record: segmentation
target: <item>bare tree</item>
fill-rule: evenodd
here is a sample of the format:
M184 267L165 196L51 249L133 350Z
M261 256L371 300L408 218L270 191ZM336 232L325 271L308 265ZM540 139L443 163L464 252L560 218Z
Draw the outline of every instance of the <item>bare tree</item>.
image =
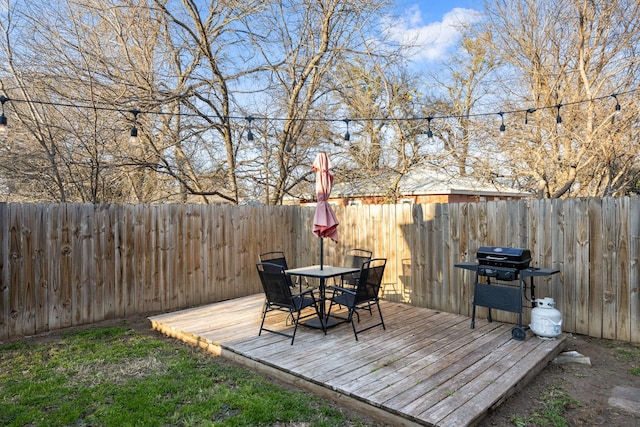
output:
M118 201L151 202L158 200L241 202L259 195L249 183L265 179L272 202L280 203L289 190L309 177L312 152L335 143L332 117L342 114L329 84L340 64L359 55L363 32L382 5L368 0L306 0L297 2L221 1L205 4L189 1L69 0L50 4L33 4L16 12L21 17L19 32L5 14L3 48L12 59L2 71L2 85L19 119L13 122L11 143L20 149L21 157L8 152L0 160L0 172L29 198L29 185L45 189L51 200ZM263 119L254 121L255 141L243 137L252 112L263 111ZM141 141L138 146L129 146L126 141L130 127L136 126ZM35 166L42 172L29 175Z
M638 152L637 148L638 128L632 117L638 113L637 96L629 95L637 90L640 75L637 60L637 48L640 44L640 5L636 1L618 0L607 2L584 0L553 0L546 2L510 0L498 0L489 10L489 28L493 37L493 48L511 72L510 78L502 79L502 89L512 101L519 95L520 104L511 103L512 107L525 111L511 135L501 142L501 164L511 166L511 174L527 187L537 190L540 197L605 196L620 194L637 176ZM624 106L619 116L614 118L617 101ZM522 125L526 116L527 126Z
M237 44L245 37L232 27L239 17L254 10L248 2L214 2L211 8L198 9L194 3L186 1L176 9L170 9L167 2L70 0L52 5L38 4L7 13L4 28L3 48L12 61L8 62L2 84L15 106L20 99L22 110L13 123L12 145L20 149L20 155L7 153L2 164L13 176L12 181L27 193L29 179L36 187L47 189L53 200L120 201L190 200L193 195L206 203L210 195L236 204L238 200L235 166L237 154L230 115L233 104L229 83L247 70L235 66L229 51L243 51ZM126 145L127 134L135 116L141 144L137 147ZM40 174L30 174L35 161L39 164ZM16 14L21 18L18 24L8 18Z
M351 130L347 149L353 166L340 172L344 181L367 179L372 180L379 179L378 186L387 190L388 201L395 201L399 198L398 186L401 178L431 156L426 135L425 121L421 120L422 108L427 101L419 89L420 83L417 76L408 71L403 65L398 51L391 51L370 53L361 60L343 66L339 72L336 87L340 102L351 117Z
M486 154L488 148L482 136L486 133L484 120L476 115L481 101L492 95L491 83L489 79L495 71L499 64L495 54L491 49L491 36L488 32L478 31L471 26L462 27L463 34L457 52L444 66L442 70L432 76L433 80L438 83L440 94L444 88L444 94L434 100L435 113L447 118L439 121L437 114L433 121L433 129L438 139L442 141L444 153L439 163L445 168L454 167L452 171L462 176L473 175L481 179L488 179L486 171L492 169L487 163ZM425 112L430 116L434 116L433 110Z
M272 171L270 178L272 183L271 200L279 204L290 190L310 177L312 158L317 151L333 147L341 151L342 133L346 131L344 120L349 111L338 103L343 99L337 96L335 80L343 66L365 56L363 33L372 34L364 29L385 6L384 2L365 0L305 0L297 3L281 1L275 1L259 15L246 24L251 27L254 47L262 59L266 71L261 80L264 84L262 92L270 98L270 111L282 119L276 134L272 134L273 155L269 158L275 160L275 168L264 165Z
M2 51L7 60L2 62L2 91L9 99L8 104L12 106L11 130L5 138L0 166L6 175L14 177L10 185L11 191L19 201L21 194L27 194L35 188L39 186L45 200L67 201L69 191L66 187L65 164L73 167L63 143L59 138L60 134L59 130L42 126L43 121L60 119L54 108L26 103L17 103L15 99L27 101L41 85L42 75L37 69L38 59L33 52L24 47L36 36L31 33L32 27L28 16L8 7L0 22L3 35L2 40ZM22 38L16 36L29 34L33 36L25 39L24 46L16 42Z
M265 6L261 1L247 1L231 0L211 3L206 7L187 0L183 0L180 7L169 2L154 0L156 7L161 10L167 23L166 37L170 42L175 67L180 83L174 95L186 110L199 118L202 122L200 129L194 129L203 145L211 147L213 153L220 150L214 149L215 140L221 141L225 158L214 161L213 175L224 172L224 179L216 179L212 182L213 190L204 191L198 177L191 169L182 184L190 183L190 194L216 195L236 204L241 200L238 182L237 158L241 140L236 140L231 111L237 107L234 98L236 89L242 86L242 78L256 73L256 66L246 59L252 55L249 43L250 35L241 24L246 17L258 15ZM178 149L180 164L188 165L188 157ZM195 135L188 135L192 140Z
M129 149L125 144L127 131L118 104L126 93L140 87L138 83L152 74L145 59L143 52L153 49L155 31L147 24L144 37L138 24L145 9L133 9L136 13L114 15L92 6L91 2L63 2L54 4L32 3L6 12L2 47L10 60L3 71L2 85L14 108L8 140L13 150L2 159L0 168L12 173L12 197L42 200L99 202L108 201L150 201L158 197L156 179L146 179L146 188L142 189L136 169L126 166ZM139 64L132 73L120 65L128 61ZM117 46L129 46L129 50L119 50Z

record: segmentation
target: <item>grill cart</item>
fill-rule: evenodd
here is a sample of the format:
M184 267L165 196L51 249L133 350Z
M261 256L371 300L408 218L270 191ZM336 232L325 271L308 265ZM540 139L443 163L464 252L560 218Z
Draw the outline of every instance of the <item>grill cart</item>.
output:
M535 299L535 292L534 277L547 276L558 273L559 269L536 268L530 267L531 257L530 250L526 249L495 246L481 246L476 253L477 263L468 262L456 263L455 267L475 272L471 328L475 328L475 321L476 305L489 308L488 322L492 321L491 309L494 309L518 313L518 325L512 329L512 338L521 341L526 338L526 329L522 324L523 299L532 304Z

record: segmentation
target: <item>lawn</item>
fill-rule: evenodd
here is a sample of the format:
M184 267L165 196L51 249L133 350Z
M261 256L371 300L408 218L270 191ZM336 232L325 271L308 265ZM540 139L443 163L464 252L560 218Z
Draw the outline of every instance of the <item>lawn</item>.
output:
M125 323L85 329L58 334L54 339L26 340L0 345L0 425L9 426L264 426L304 425L323 426L366 425L364 421L313 395L282 386L254 372L231 364L200 349L149 334L140 333Z

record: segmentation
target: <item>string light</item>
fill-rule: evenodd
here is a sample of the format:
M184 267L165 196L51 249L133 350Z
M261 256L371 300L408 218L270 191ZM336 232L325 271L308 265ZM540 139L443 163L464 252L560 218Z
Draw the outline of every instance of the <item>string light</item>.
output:
M350 141L349 125L350 119L343 119L343 120L346 124L346 132L344 136L344 140L346 141Z
M526 110L525 115L525 125L528 124L528 115L531 114L535 113L538 110L534 108L530 108Z
M3 96L0 96L1 109L2 109L0 117L0 136L2 136L6 135L7 131L7 119L5 115L4 107L5 101L6 103L9 99Z
M254 140L254 136L251 130L251 122L253 121L253 117L252 116L249 116L245 117L245 119L248 123L247 139L248 141L252 141Z
M618 100L617 95L618 94L612 94L611 96L615 99L616 103L615 107L615 111L619 111L621 110L621 106Z
M621 107L617 96L639 92L640 88L627 91L599 97L561 104L524 109L500 112L457 115L449 115L421 117L410 117L398 120L402 121L427 120L427 135L429 139L433 139L433 132L431 128L431 121L437 118L443 120L463 117L467 118L487 116L498 113L501 117L501 132L505 130L504 121L504 114L510 114L525 113L525 124L528 124L528 115L543 109L557 108L556 122L557 126L563 122L560 113L560 107L585 103L612 97L616 100L615 109L616 113L620 111ZM7 119L4 113L4 103L8 101L19 102L60 107L83 108L95 110L123 112L121 108L96 105L95 104L87 105L64 103L16 99L0 96L0 101L2 105L2 113L0 117L0 135L5 134L7 130ZM293 121L322 122L343 121L348 128L344 136L345 141L350 141L349 125L351 121L387 121L389 118L366 118L344 119L318 118L308 118L298 119L271 117L261 117L261 119L272 121ZM130 132L130 143L134 144L139 143L137 124L137 115L141 113L161 115L176 115L176 113L162 111L142 111L136 109L132 110L124 110L134 115L134 124ZM225 120L243 119L248 121L250 125L255 116L223 116ZM181 116L202 117L199 113L177 113ZM253 135L250 126L247 135L248 140L252 140Z
M431 129L431 122L433 119L434 118L430 116L428 117L427 118L427 127L428 125L427 132L427 136L429 140L432 140L433 138L433 133Z
M503 135L506 129L504 121L504 113L502 112L497 113L500 115L501 119L501 124L499 130L501 133L501 135Z
M621 110L621 106L618 100L617 95L615 93L610 96L613 97L615 99L616 103L614 109L614 115L613 115L611 120L612 124L614 123L617 116Z
M131 145L136 145L139 143L138 130L136 126L137 122L137 117L140 112L139 110L135 109L129 111L134 115L134 123L132 128L131 128L129 141Z

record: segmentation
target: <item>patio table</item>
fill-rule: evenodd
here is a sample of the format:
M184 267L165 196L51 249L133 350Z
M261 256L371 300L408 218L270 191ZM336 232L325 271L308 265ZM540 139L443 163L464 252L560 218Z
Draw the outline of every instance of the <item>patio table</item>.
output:
M321 319L311 319L303 323L306 326L322 329L334 326L338 323L335 319L329 319L326 314L326 308L325 303L326 299L325 292L327 279L340 276L347 274L359 272L361 268L353 267L344 267L325 265L314 265L310 266L284 270L288 275L319 279L320 284L319 289L321 303L319 309L321 315Z

